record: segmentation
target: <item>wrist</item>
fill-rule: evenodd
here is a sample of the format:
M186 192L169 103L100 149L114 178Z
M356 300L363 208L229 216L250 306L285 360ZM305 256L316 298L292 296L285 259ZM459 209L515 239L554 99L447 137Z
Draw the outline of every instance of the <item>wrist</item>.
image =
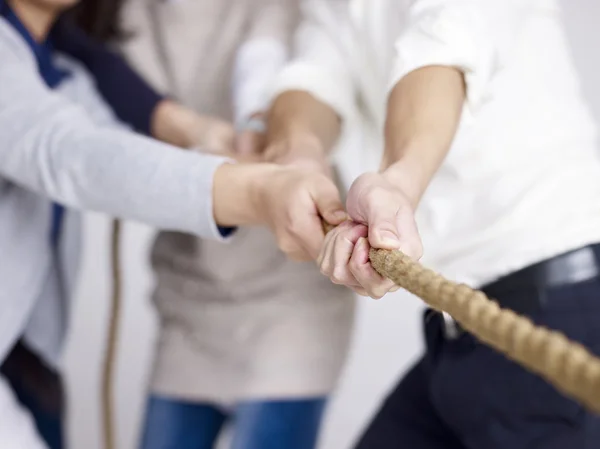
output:
M213 186L213 212L216 223L221 226L256 225L265 223L265 219L263 211L266 185L266 180L277 167L270 164L224 164L215 171Z
M439 150L442 146L429 136L421 136L421 138L412 138L407 141L388 143L380 167L380 171L388 181L403 191L409 199L412 205L416 207L435 173L442 162L446 151Z
M268 145L265 157L268 161L275 161L287 158L308 158L321 159L326 156L326 151L322 143L318 137L310 132L302 131L290 131L289 133L275 140L271 140Z
M412 164L404 160L400 160L388 165L381 173L385 180L400 190L406 197L415 211L421 198L426 188L427 184L421 168L416 164Z

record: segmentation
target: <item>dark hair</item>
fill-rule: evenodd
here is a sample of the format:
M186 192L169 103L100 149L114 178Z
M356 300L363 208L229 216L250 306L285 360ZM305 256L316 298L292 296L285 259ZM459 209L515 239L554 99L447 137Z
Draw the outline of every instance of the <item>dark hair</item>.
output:
M73 21L76 25L90 36L99 41L104 42L119 40L127 37L121 26L121 13L124 0L80 0L80 3L67 13L68 18Z

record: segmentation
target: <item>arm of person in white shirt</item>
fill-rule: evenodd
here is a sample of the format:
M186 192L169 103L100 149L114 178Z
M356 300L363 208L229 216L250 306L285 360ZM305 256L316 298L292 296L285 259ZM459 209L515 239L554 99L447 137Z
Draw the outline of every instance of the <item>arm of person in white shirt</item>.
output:
M245 40L236 51L232 80L233 103L236 128L239 132L236 141L236 151L241 154L259 154L263 149L265 112L268 106L269 92L276 76L288 60L290 47L290 40L298 15L298 0L263 0L254 3L251 13L250 26Z
M87 117L84 111L58 94L47 89L40 79L30 54L21 42L17 40L14 45L0 44L0 86L11 86L0 90L0 129L3 133L0 148L0 184L14 183L70 207L105 212L115 216L144 222L160 228L188 232L205 238L222 239L216 224L224 226L266 224L275 232L284 251L294 258L315 258L323 239L319 215L335 221L342 207L335 186L326 177L274 165L230 164L225 158L188 152L129 132L96 126ZM0 21L0 33L5 33L3 42L10 42L14 34Z
M338 40L349 25L348 8L348 0L332 0L328 2L310 0L302 2L301 21L294 38L294 58L277 77L273 93L274 98L268 114L268 126L265 159L279 163L291 164L313 168L327 172L328 165L327 156L334 146L340 134L345 119L355 106L355 85L352 73Z
M537 11L539 2L518 0L456 0L452 2L437 0L421 0L414 3L407 29L396 43L397 59L392 76L392 88L389 96L385 134L385 150L380 172L367 174L358 178L350 189L347 200L347 212L352 220L330 233L319 257L321 271L337 283L348 285L362 294L377 298L396 288L391 281L384 279L371 268L368 258L369 248L399 249L417 260L422 255L422 246L414 218L414 211L428 185L450 148L463 113L476 113L485 98L497 66L509 57L513 42L528 17Z

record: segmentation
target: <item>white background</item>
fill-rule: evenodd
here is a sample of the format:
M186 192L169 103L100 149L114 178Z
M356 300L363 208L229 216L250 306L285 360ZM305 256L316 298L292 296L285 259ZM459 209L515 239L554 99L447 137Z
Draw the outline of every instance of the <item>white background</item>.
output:
M356 329L354 346L337 395L330 408L322 436L321 449L348 449L396 378L415 358L421 349L420 324L420 305L417 300L402 294L394 294L379 302L363 300ZM76 449L100 449L99 377L108 313L109 285L109 226L106 218L94 215L87 218L86 248L71 338L66 357L67 378L70 392L70 406L69 447ZM146 380L155 333L155 318L147 298L152 285L147 265L148 249L153 233L143 226L128 224L125 230L124 263L125 269L124 316L121 328L117 378L118 441L119 449L135 449L144 402ZM596 87L600 80L600 3L596 0L564 0L568 32L572 43L574 56L582 74L583 86L596 117L600 119L600 88Z

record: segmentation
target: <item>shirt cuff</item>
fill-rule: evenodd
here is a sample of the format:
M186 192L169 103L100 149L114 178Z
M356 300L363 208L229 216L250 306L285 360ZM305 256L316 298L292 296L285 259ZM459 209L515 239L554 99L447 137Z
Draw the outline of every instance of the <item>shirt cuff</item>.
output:
M236 232L238 228L236 227L228 227L218 226L218 230L222 237L225 239L231 236Z
M200 211L201 215L199 222L201 228L197 234L198 235L212 240L224 242L230 239L237 230L237 227L221 226L216 223L214 216L214 194L213 190L214 182L214 175L217 169L224 164L231 163L235 164L236 161L229 159L219 157L215 157L212 161L211 172L208 178L204 172L198 180L204 185L200 187L200 191L207 189L210 193L199 201L203 204ZM210 182L210 185L206 185L206 182Z
M252 114L266 110L269 98L269 90L277 74L285 64L288 54L286 47L281 41L271 38L257 38L244 43L237 51L233 75L233 91L235 115L235 122L238 127L244 123Z
M494 71L496 53L493 45L483 29L483 22L476 12L460 9L456 10L451 7L443 7L433 12L427 11L415 17L405 33L395 42L396 56L389 87L390 90L408 73L427 66L440 66L455 67L463 72L467 89L466 107L473 114L489 97L489 84Z
M323 67L301 61L290 64L282 71L275 84L271 92L270 98L273 99L278 95L286 91L297 90L304 91L310 94L333 109L342 118L342 122L347 122L349 118L353 115L354 107L354 91L350 79L346 73L336 73Z

